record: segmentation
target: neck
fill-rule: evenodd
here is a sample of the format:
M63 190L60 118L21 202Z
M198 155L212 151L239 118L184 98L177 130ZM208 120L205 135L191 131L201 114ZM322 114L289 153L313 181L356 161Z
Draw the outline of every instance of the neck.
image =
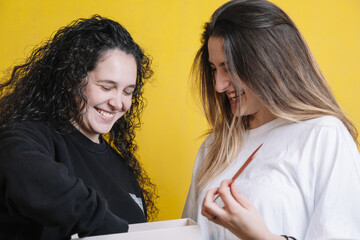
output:
M259 127L264 124L269 122L277 118L276 116L267 109L263 109L262 111L259 111L249 116L249 129L253 129Z
M95 143L100 143L100 136L99 134L95 134L89 133L83 130L79 125L80 124L74 123L72 123L75 128L81 133Z

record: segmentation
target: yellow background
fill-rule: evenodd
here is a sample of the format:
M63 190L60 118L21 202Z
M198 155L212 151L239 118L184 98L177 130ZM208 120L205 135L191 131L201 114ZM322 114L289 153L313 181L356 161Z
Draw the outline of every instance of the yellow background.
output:
M143 116L143 125L138 134L139 154L140 160L159 190L160 197L157 204L160 210L159 220L180 218L190 182L192 169L198 148L203 139L201 136L207 127L199 106L195 104L188 87L189 72L192 61L199 46L202 26L216 8L225 2L224 0L66 0L59 1L50 0L0 0L0 71L6 70L10 66L21 62L35 45L46 39L59 28L80 17L89 17L95 13L117 20L126 27L133 37L153 58L154 80L146 88L145 97L149 100ZM360 0L272 0L287 12L301 30L341 106L359 129L360 127L360 112L358 108L358 95L360 91L359 73L360 63Z

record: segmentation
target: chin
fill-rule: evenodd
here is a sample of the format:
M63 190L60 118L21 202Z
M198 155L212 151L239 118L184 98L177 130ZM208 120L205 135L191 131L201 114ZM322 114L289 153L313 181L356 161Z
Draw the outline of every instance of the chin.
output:
M111 128L100 128L96 129L96 132L101 135L102 135L106 134L110 132Z
M232 112L233 116L237 117L241 117L249 115L250 114L246 114L248 113L242 111L238 109L236 109L232 110Z
M233 115L233 116L237 117L241 117L241 113L239 109L235 108L232 108L231 111Z

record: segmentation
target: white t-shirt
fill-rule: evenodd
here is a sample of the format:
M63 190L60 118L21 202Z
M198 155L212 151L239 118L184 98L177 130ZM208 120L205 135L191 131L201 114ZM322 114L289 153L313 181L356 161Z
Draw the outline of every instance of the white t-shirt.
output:
M249 130L245 139L245 144L236 160L224 171L206 186L197 199L195 188L195 174L201 162L208 151L211 134L204 142L199 150L194 168L191 185L182 217L190 217L199 223L204 240L229 240L238 238L226 229L206 219L201 213L202 202L208 189L219 187L222 180L231 179L255 149L263 143L253 160L235 182L242 194L250 200L261 214L271 232L280 235L291 235L299 240L336 239L360 239L360 156L357 147L350 134L340 120L330 116L326 116L297 123L293 123L282 119L276 119L257 128Z

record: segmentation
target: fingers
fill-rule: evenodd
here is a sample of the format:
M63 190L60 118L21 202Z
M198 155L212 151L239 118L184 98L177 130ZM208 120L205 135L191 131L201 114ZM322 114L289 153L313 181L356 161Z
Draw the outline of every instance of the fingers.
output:
M203 201L202 206L201 214L208 218L209 220L214 221L225 218L230 214L240 214L244 213L244 211L252 209L252 203L240 193L236 186L233 182L233 180L225 180L221 182L219 189L211 189L207 192ZM222 207L218 206L215 200L218 195L223 200L224 206ZM216 219L213 217L216 216Z
M224 214L224 210L220 207L219 207L215 201L215 199L218 193L218 189L210 189L206 194L202 204L202 207L201 214L207 218L211 221L215 221L216 220Z
M247 198L242 195L236 186L236 184L232 183L230 185L230 190L231 194L236 201L243 207L246 209L250 209L253 205L252 204Z
M238 211L242 209L239 209L239 204L240 202L236 199L235 199L231 190L231 186L234 185L232 180L225 180L223 181L222 181L218 191L219 193L219 195L224 203L225 206L231 211L235 209ZM239 191L236 192L241 195ZM241 205L240 203L240 207L244 207Z
M217 204L214 201L215 196L217 193L217 189L210 189L206 194L202 204L202 207L201 214L208 218L210 221L214 215L212 209L217 206L213 206Z
M241 194L232 180L225 180L221 182L219 189L212 189L207 192L203 201L202 209L202 213L207 219L228 229L241 239L261 239L265 232L268 237L270 233L261 215L250 201ZM218 206L214 198L218 194L224 204L223 207Z

